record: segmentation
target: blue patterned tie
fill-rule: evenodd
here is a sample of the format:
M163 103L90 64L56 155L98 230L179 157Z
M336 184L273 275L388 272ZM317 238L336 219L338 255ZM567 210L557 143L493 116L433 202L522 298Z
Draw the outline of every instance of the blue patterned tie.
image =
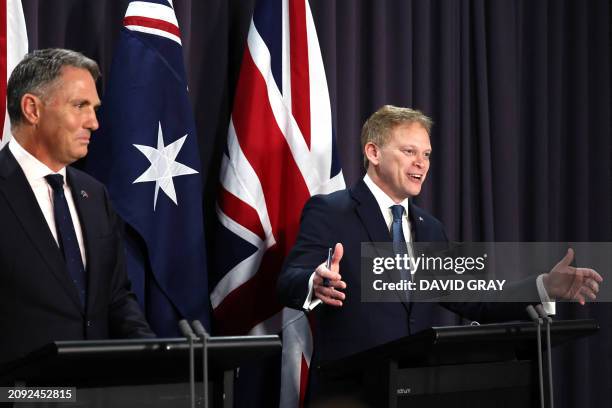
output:
M394 205L390 207L393 217L391 228L391 232L393 241L393 250L396 255L402 255L408 254L407 246L402 225L402 220L405 208L401 205ZM411 280L411 275L409 270L404 269L400 269L400 275L402 280ZM405 291L402 299L409 302L409 292Z
M44 177L53 190L53 206L54 214L58 236L58 241L63 252L66 266L71 278L77 289L82 307L85 305L86 293L86 275L74 227L67 202L63 190L64 180L62 174L51 174Z
M391 230L393 242L394 253L402 255L407 253L407 248L402 226L402 219L404 212L404 207L401 205L394 205L390 207L393 215L393 221L391 226Z

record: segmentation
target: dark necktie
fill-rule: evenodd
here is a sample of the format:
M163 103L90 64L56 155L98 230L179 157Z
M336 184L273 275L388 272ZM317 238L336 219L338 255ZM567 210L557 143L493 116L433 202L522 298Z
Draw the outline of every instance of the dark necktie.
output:
M71 278L77 289L82 307L85 305L86 293L86 275L76 234L63 188L64 180L62 174L51 174L44 177L53 190L53 208L58 238L64 257L67 269Z
M403 256L403 255L408 254L407 246L402 225L402 220L405 208L401 205L394 205L389 208L391 208L393 219L391 226L391 233L393 241L393 249L395 254ZM411 275L409 270L401 268L400 271L400 277L404 280L411 280ZM409 301L409 293L407 290L401 298L405 301Z
M391 227L391 231L393 242L394 253L402 255L407 253L407 248L402 225L402 219L404 212L404 207L400 205L394 205L390 207L393 215L393 221Z

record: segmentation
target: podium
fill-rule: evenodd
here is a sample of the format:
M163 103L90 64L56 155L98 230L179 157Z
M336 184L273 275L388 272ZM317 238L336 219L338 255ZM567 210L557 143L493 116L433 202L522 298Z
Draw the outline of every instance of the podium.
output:
M536 336L538 328L531 322L521 322L466 326L433 327L415 334L339 360L321 363L317 369L321 384L321 394L345 401L359 401L375 407L425 407L429 408L468 407L539 407L538 372L536 357L537 349ZM593 319L554 321L551 327L551 344L555 346L596 333L599 327Z
M189 407L189 345L185 338L156 339L84 341L60 341L52 343L3 368L0 372L0 383L4 386L65 386L76 387L76 402L51 403L47 406L76 408L85 407ZM214 407L232 407L234 371L239 366L279 353L281 349L281 342L278 336L237 336L233 337L210 337L207 343L209 372L209 399ZM196 384L196 397L201 400L202 378L202 343L195 343ZM31 403L35 408L42 408L45 403ZM26 405L16 404L16 408Z

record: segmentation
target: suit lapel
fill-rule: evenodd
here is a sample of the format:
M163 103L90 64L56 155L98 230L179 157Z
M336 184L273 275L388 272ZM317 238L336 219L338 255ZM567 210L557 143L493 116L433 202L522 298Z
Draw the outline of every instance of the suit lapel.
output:
M87 286L87 307L89 311L96 300L96 289L98 285L100 274L96 254L101 253L94 248L96 244L95 234L96 232L92 230L91 226L95 224L93 220L101 214L96 214L96 210L92 204L96 199L90 196L91 192L88 192L77 172L70 167L67 167L67 179L71 189L74 203L78 214L84 241L86 262Z
M370 190L361 179L350 191L353 198L357 203L356 207L356 211L363 225L367 232L371 242L391 242L391 236L377 202Z
M409 205L409 215L411 226L413 241L416 242L437 242L441 240L440 231L439 227L433 224L429 215L421 209L410 202Z
M45 262L77 306L81 310L80 302L76 288L69 277L65 267L65 263L59 248L52 234L30 186L21 168L7 146L0 153L0 193L5 195L6 200L34 246L38 251Z
M357 202L356 211L363 225L367 232L371 242L379 243L380 242L392 243L392 238L378 204L372 193L363 180L360 180L351 190L352 197ZM410 305L396 290L395 292L402 304L409 313ZM377 247L376 250L382 257L394 256L387 251L383 251ZM383 273L383 279L388 281L387 276Z

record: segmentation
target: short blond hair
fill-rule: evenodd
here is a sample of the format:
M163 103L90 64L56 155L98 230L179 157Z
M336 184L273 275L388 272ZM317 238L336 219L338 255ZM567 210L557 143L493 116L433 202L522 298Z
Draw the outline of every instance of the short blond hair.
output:
M373 143L382 148L388 141L391 135L391 131L400 125L416 123L420 124L429 134L433 123L431 119L420 111L408 108L389 105L384 105L369 117L362 127L361 138L361 147L364 154L364 166L367 171L369 161L364 151L366 143Z

